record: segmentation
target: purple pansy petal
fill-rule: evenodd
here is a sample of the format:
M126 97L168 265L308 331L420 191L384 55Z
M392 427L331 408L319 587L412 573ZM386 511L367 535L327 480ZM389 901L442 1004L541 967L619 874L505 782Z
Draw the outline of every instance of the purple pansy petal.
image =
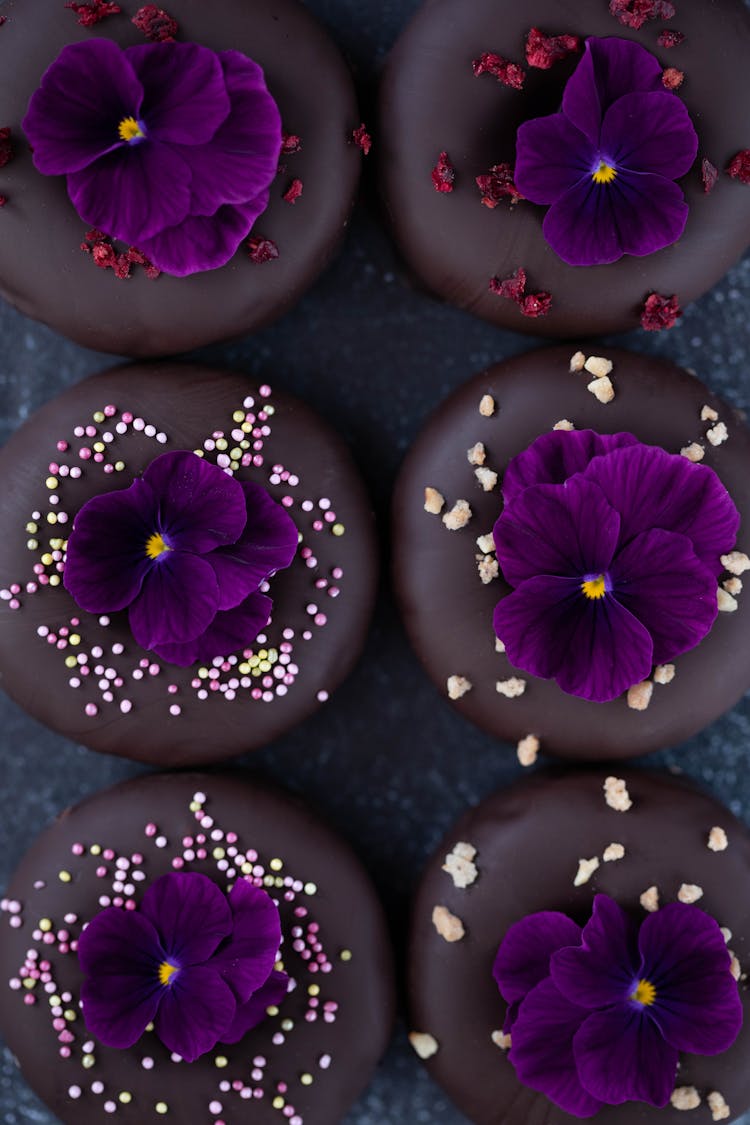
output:
M138 117L143 96L143 88L119 47L109 40L97 39L66 46L42 77L40 88L32 95L22 126L32 147L35 167L44 175L54 175L78 172L109 151L124 146L118 132L119 121L128 116Z
M494 631L505 644L509 661L514 666L540 678L555 679L562 691L598 702L608 702L648 676L652 667L653 644L647 630L610 596L591 601L582 594L579 580L545 576L538 576L527 580L497 605L494 614Z
M213 968L195 965L184 969L174 975L170 984L163 989L158 1010L154 1019L155 1032L169 1051L177 1053L187 1062L191 1062L214 1047L232 1023L236 1012L236 1001L230 988Z
M207 559L214 569L220 589L220 610L230 609L238 604L250 593L256 590L262 581L277 571L289 566L295 555L298 544L298 532L295 524L284 508L274 500L262 486L249 482L241 482L247 508L247 521L240 540L233 545L216 550Z
M619 905L608 896L599 893L594 900L592 917L582 930L580 946L559 949L551 955L550 974L558 990L570 1001L588 1009L603 1008L624 1001L630 993L640 960L637 943L637 929Z
M657 447L639 445L630 451L620 450L609 454L606 461L593 460L585 472L585 477L599 484L612 506L621 514L621 541L624 545L643 531L658 528L687 535L692 542L696 555L717 577L722 571L720 555L731 550L735 543L740 520L739 514L730 496L715 473L703 466L689 462L686 458L669 454Z
M289 978L285 973L274 971L262 987L249 998L244 1004L238 1005L235 1016L229 1027L221 1036L221 1043L233 1044L238 1042L247 1032L265 1019L268 1007L280 1005L288 993Z
M219 58L213 50L193 43L159 43L127 48L124 54L143 87L144 94L142 114L148 136L155 140L184 145L204 145L211 139L230 113L230 103Z
M493 533L498 559L506 580L512 587L540 573L560 576L581 578L591 572L599 573L607 570L616 549L620 527L620 516L607 501L602 490L577 474L561 485L538 485L529 487L507 506L495 525Z
M141 240L138 246L156 267L172 276L183 277L197 272L219 268L231 260L242 242L248 235L259 215L263 213L268 205L269 191L267 190L246 204L221 206L213 217L190 216L178 226L165 229L147 240Z
M638 439L630 433L604 434L588 429L569 431L550 431L541 435L525 450L512 459L504 474L502 487L504 502L508 505L519 492L532 485L539 484L562 484L571 476L586 469L590 461L595 457L606 455L613 450L638 443Z
M167 643L182 643L193 640L205 632L217 613L219 594L213 569L203 558L175 551L163 552L147 573L139 595L129 608L129 624L137 644L148 650Z
M88 612L103 613L115 612L128 606L136 599L152 563L146 552L146 544L153 531L158 502L147 484L137 479L128 489L93 497L76 515L68 543L63 579L64 585L78 606Z
M160 530L168 539L169 545L175 549L203 554L237 540L242 534L246 524L247 512L242 485L220 468L191 452L165 453L150 463L143 474L143 479L150 485L160 502Z
M603 1011L591 1013L575 1035L573 1047L578 1074L583 1085L593 1095L613 1106L628 1101L644 1101L661 1109L668 1103L675 1084L679 1052L662 1038L657 1028L640 1005L623 1005Z
M661 176L623 170L609 187L613 194L613 210L616 216L623 253L635 256L647 256L676 242L684 232L689 211L683 192L677 184Z
M659 1027L665 1039L678 1050L708 1055L716 1054L729 1048L735 1040L742 1025L742 1007L736 982L730 973L730 956L717 922L697 907L680 903L671 903L646 918L640 929L639 946L642 957L641 976L651 982L656 990L656 999L648 1011Z
M589 1013L565 999L548 978L537 985L521 1003L518 1016L513 1025L512 1040L509 1058L523 1084L541 1092L567 1113L580 1117L590 1117L602 1107L602 1101L590 1094L583 1086L578 1076L572 1045L574 1036Z
M588 138L593 145L597 145L602 118L610 106L619 98L635 91L650 91L663 90L661 66L655 56L637 43L618 37L600 39L592 37L587 40L583 56L566 86L563 96L563 112Z
M545 911L526 916L511 926L502 940L493 965L493 976L505 1001L510 1004L521 1000L538 984L550 975L550 957L554 952L567 946L577 946L581 940L581 928L566 915L559 912Z
M608 264L618 260L624 253L618 227L618 220L614 210L613 184L603 185L597 184L589 177L580 182L556 200L548 210L543 222L543 231L545 239L562 260L573 266L586 266Z
M516 186L526 199L537 204L550 204L585 177L589 177L598 151L577 128L562 113L534 119L521 124L517 133L517 151L514 178Z
M164 642L153 647L154 653L166 661L184 667L199 661L206 662L218 656L226 656L244 649L251 645L259 633L269 622L273 604L271 599L261 593L253 593L239 606L225 612L219 611L203 634L191 641L183 644Z
M68 175L67 182L69 197L84 222L104 231L110 236L139 246L162 229L182 222L189 215L190 197L190 170L179 154L170 148L146 141L113 151L85 169Z
M663 90L655 93L633 93L623 96L609 108L602 123L601 151L607 154L620 166L632 172L652 173L674 180L686 174L694 162L698 148L698 138L684 103L673 94Z
M507 1006L506 1013L502 1029L504 1034L510 1034L513 1026L518 1016L520 1008L520 1001L515 1001Z
M240 878L235 884L229 898L232 915L232 932L230 938L211 959L210 966L218 970L232 989L239 1003L243 1003L266 982L273 969L281 942L281 924L277 906L265 891Z
M655 663L665 663L693 648L707 635L718 613L716 577L696 556L690 539L677 533L656 529L639 535L614 558L610 571L614 586L614 595L649 631L654 644L653 659Z
M141 907L142 915L150 921L159 933L163 947L170 960L180 967L198 964L207 960L216 950L220 942L232 932L232 912L226 897L212 880L202 874L192 873L170 873L156 880L145 893Z

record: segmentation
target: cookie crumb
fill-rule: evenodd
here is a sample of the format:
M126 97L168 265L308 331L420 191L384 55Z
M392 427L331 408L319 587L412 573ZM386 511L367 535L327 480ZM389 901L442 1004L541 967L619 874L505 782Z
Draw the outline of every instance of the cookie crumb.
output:
M639 711L643 711L649 707L653 691L653 681L646 680L632 686L628 689L627 696L627 703L629 708Z
M727 849L729 841L725 830L719 826L713 826L710 831L707 844L708 848L715 852L723 851Z
M432 914L432 922L438 934L448 943L453 943L462 939L466 933L462 922L457 916L453 914L443 905L435 905Z
M583 885L588 882L591 877L601 864L598 857L595 856L589 859L583 858L579 859L578 869L572 884L577 887Z
M621 778L617 778L613 776L608 776L605 781L604 786L605 799L608 806L616 811L624 812L629 810L632 806L632 801L628 792L625 780Z
M663 685L669 684L674 680L676 672L676 668L674 664L662 664L655 667L653 675L654 682Z
M590 356L585 361L583 365L586 371L598 378L603 378L609 375L613 369L613 363L607 358L600 356Z
M704 404L701 411L700 417L702 421L712 421L714 422L718 421L719 416L716 410L705 404Z
M420 1059L426 1060L435 1055L439 1049L439 1045L436 1039L428 1033L420 1032L410 1032L408 1038L412 1047Z
M520 740L517 745L517 757L520 764L525 767L529 767L535 763L540 749L540 742L537 736L530 734Z
M677 1110L686 1111L695 1109L699 1107L701 1103L700 1096L694 1086L685 1086L675 1088L670 1099L671 1105Z
M486 452L484 444L481 442L477 442L474 446L467 451L467 459L471 465L480 466L484 464L486 456Z
M746 553L735 550L726 555L722 555L720 560L724 568L731 574L739 576L750 568L750 558Z
M562 419L554 424L553 429L555 431L571 431L575 430L574 424L567 419Z
M607 846L602 857L604 862L613 862L622 859L625 854L625 847L620 843L612 843Z
M456 888L464 889L473 884L478 876L478 869L473 861L477 854L476 850L471 844L464 842L458 842L446 856L442 870L450 875Z
M509 679L496 682L496 688L497 692L510 699L516 698L524 694L526 687L526 681L518 677L510 677Z
M466 526L472 517L472 511L467 501L458 499L450 511L443 515L442 521L446 528L450 530L457 530Z
M692 904L698 901L703 895L703 889L699 885L682 883L677 894L678 901L688 904Z
M511 1034L506 1034L500 1030L496 1030L491 1033L492 1042L500 1049L504 1051L509 1050L512 1044Z
M656 912L659 908L659 892L656 885L652 885L640 895L640 905L648 912Z
M458 675L451 675L447 681L447 687L448 695L451 700L455 700L460 698L472 689L472 683L465 677Z
M732 931L727 927L720 927L720 931L725 941L727 945L732 938Z
M439 514L444 506L445 502L444 496L437 490L429 486L424 489L424 510L431 514Z
M492 533L488 533L478 537L476 541L477 546L483 554L489 554L495 552L495 545Z
M688 460L694 463L702 461L705 455L705 450L698 442L693 442L688 445L680 449L680 454Z
M717 422L714 426L707 431L706 436L709 442L716 447L727 441L729 435L725 422Z
M481 582L486 585L491 582L499 576L499 564L496 558L491 555L487 555L478 561L478 571Z
M586 356L582 351L578 351L571 356L569 369L571 373L577 373L584 369L586 362Z
M490 417L495 413L496 406L494 398L490 394L485 394L480 401L479 408L479 413L485 417Z
M496 635L495 640L495 651L498 653L505 653L506 649L505 643L498 637Z
M717 589L717 602L719 611L728 613L735 612L738 608L738 602L727 590L720 586Z
M486 467L480 467L475 469L475 476L485 492L492 491L496 486L498 479L498 474L494 471Z
M615 391L609 376L606 375L593 380L587 385L587 389L603 404L607 404L613 400L615 396Z
M728 950L730 957L730 971L735 981L739 981L741 974L741 968L740 963L736 955L732 950Z
M722 582L722 587L731 595L735 597L741 593L743 588L742 580L738 577L732 577Z
M731 1112L730 1108L722 1094L717 1091L711 1091L707 1096L707 1102L708 1106L711 1111L713 1121L719 1121L729 1119Z

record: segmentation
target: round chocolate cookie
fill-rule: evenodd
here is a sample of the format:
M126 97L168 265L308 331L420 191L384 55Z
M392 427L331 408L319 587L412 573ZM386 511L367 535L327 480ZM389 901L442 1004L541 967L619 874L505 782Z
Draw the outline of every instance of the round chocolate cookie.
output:
M240 774L214 775L155 775L116 786L65 812L38 840L17 870L0 913L0 957L3 985L0 1027L28 1082L60 1118L70 1125L94 1125L116 1111L118 1121L149 1125L163 1119L200 1125L236 1125L250 1118L259 1125L288 1119L295 1125L335 1125L362 1090L387 1042L393 1017L393 985L390 946L383 914L368 877L346 845L296 801L281 792L249 783ZM87 1031L79 1006L82 976L75 945L83 927L104 907L134 903L137 909L155 879L173 870L202 873L224 891L243 874L277 900L281 921L283 970L296 982L272 1013L234 1045L220 1043L193 1063L175 1061L156 1035L148 1030L131 1049L106 1048Z
M0 547L0 674L6 691L37 719L94 749L168 766L217 761L266 744L312 712L347 675L360 651L373 607L378 565L373 516L357 471L343 441L299 400L238 375L196 367L165 364L122 367L85 380L42 408L9 442L0 455L5 484L0 504L4 533ZM273 618L249 649L199 665L177 667L141 650L132 637L126 611L101 617L80 610L62 584L65 543L77 511L94 495L129 486L153 459L168 450L198 450L241 480L256 481L287 509L301 536L293 564L269 579Z
M510 460L559 423L605 434L629 432L642 442L676 454L684 450L716 471L739 511L741 520L737 549L743 553L750 545L750 434L735 411L710 393L695 377L665 361L607 348L605 357L588 357L590 371L570 372L572 348L560 347L521 355L479 374L447 399L429 421L404 462L395 492L393 533L395 585L406 629L421 661L442 694L450 694L461 713L497 737L512 741L534 732L545 751L574 759L623 759L682 741L732 707L750 685L750 631L738 572L722 575L719 616L700 644L657 675L649 701L620 697L602 704L564 693L553 680L528 677L511 666L504 652L496 650L493 608L509 591L495 562L491 533L502 509L502 476ZM594 395L604 393L593 372L606 369L612 363L611 375L598 377L611 384L615 396L605 404ZM442 508L430 492L426 502L426 489L434 489L444 500ZM479 441L485 448L479 457L473 448Z
M432 1036L438 1047L426 1066L469 1119L477 1125L560 1125L576 1121L539 1093L521 1085L503 1050L501 1031L506 1011L492 973L495 954L509 927L528 914L558 910L583 925L590 915L594 894L607 893L640 922L659 904L681 900L699 897L698 906L731 932L729 943L744 969L750 937L750 841L746 829L724 808L689 784L663 775L631 771L609 782L611 807L605 799L604 771L548 771L491 797L465 815L445 839L425 871L415 900L410 951L411 1022L416 1032ZM739 984L746 1022L732 1048L716 1056L681 1055L677 1085L697 1088L702 1104L688 1115L669 1105L661 1110L640 1102L603 1107L591 1120L612 1125L689 1121L702 1125L712 1122L708 1093L719 1093L730 1108L732 1120L750 1106L750 1076L744 1061L750 1045L750 1010L745 983ZM463 925L464 935L449 942L437 930L432 918L435 906L446 907ZM600 861L588 880L574 885L581 857Z
M85 252L87 227L69 200L64 176L44 176L36 171L20 123L43 74L66 44L105 37L124 47L147 43L143 33L131 22L141 4L124 2L120 14L106 15L90 28L80 26L75 12L61 0L5 0L0 48L0 125L11 129L12 161L0 170L0 192L5 198L0 256L0 294L18 309L89 348L134 356L169 354L248 333L277 318L299 299L331 258L347 223L359 174L361 154L351 134L360 123L350 75L335 45L298 0L226 0L214 5L175 0L167 8L178 24L177 39L221 50L241 51L262 66L270 92L279 106L284 131L292 137L288 152L283 151L267 209L256 222L250 238L270 241L271 259L260 247L252 261L246 240L225 267L182 278L163 275L151 280L142 266L133 265L127 281L98 266L94 255Z
M394 233L410 270L443 299L504 327L555 337L625 330L638 326L647 296L655 292L685 305L710 288L732 265L750 241L750 191L723 171L748 144L745 109L750 93L746 62L750 48L750 14L740 0L716 0L700 5L679 4L673 21L647 20L639 30L624 26L609 13L607 0L583 0L573 5L546 0L521 5L510 0L468 0L458 8L451 0L427 0L392 50L382 85L380 154L383 191ZM690 207L686 230L677 243L644 258L627 256L609 265L585 267L567 265L548 245L541 230L546 208L489 192L485 207L476 180L498 165L516 166L516 131L524 121L558 112L564 87L581 56L575 52L543 69L526 64L525 42L532 27L548 35L619 37L638 42L658 57L660 63L685 75L679 91L698 133L699 149L694 167L678 182ZM546 316L533 301L523 314L520 304L489 291L490 280L506 281L521 268L526 273L526 295L548 293L552 301ZM491 52L526 70L522 89L502 85L490 72L474 77L472 62ZM718 182L707 195L700 171L705 158L718 170ZM678 29L685 39L670 48L658 44L659 33ZM441 187L437 191L431 175L434 168ZM447 166L440 166L441 153L447 154Z

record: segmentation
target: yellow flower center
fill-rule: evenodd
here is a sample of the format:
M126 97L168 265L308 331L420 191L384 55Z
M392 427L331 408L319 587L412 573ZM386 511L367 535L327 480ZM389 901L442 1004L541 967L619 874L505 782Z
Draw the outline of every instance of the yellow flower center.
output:
M122 119L118 127L118 132L120 139L127 142L131 142L137 138L141 138L145 136L137 120L133 116L129 116Z
M146 554L149 559L155 559L165 552L172 550L165 542L161 534L153 533L146 542L145 549Z
M606 592L605 577L601 574L595 578L586 580L581 583L581 589L587 599L595 600L603 598Z
M648 980L642 979L638 983L634 991L630 996L630 999L645 1006L651 1006L655 1002L656 996L656 990L654 985Z
M175 966L164 960L159 966L158 972L159 982L162 986L167 986L171 984L173 976L179 971L177 966Z
M603 161L601 161L597 170L592 173L593 182L597 184L609 184L617 177L617 171L613 166L609 165Z

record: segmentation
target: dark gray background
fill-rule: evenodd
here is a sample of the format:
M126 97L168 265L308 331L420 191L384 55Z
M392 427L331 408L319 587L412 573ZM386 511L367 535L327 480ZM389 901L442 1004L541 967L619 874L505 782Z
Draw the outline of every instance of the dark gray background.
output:
M535 345L533 339L499 331L411 289L383 226L376 203L374 153L367 159L361 199L341 255L299 306L274 327L239 343L202 349L189 358L245 371L295 392L326 414L350 441L376 504L385 543L389 497L400 460L432 408L452 389L480 368ZM306 796L356 848L382 891L400 955L410 892L429 853L463 809L522 774L513 750L468 726L428 683L406 642L385 581L365 655L350 679L311 721L241 764ZM43 826L65 806L140 770L139 766L91 753L46 730L0 695L2 810L0 821L0 887ZM636 333L609 340L638 351L664 355L696 371L711 387L740 408L750 408L750 256L687 312L678 327L665 334ZM83 350L0 304L0 441L44 402L84 376L114 363L112 358ZM462 1125L465 1120L426 1077L399 1027L397 1038L365 1095L346 1119L346 1125ZM326 22L355 69L365 121L374 126L373 94L382 60L419 0L310 0L309 7ZM750 718L750 698L689 743L649 758L646 765L679 768L699 780L750 824L750 777L746 768ZM55 1119L27 1089L6 1051L0 1059L0 1119L3 1125L54 1125Z

